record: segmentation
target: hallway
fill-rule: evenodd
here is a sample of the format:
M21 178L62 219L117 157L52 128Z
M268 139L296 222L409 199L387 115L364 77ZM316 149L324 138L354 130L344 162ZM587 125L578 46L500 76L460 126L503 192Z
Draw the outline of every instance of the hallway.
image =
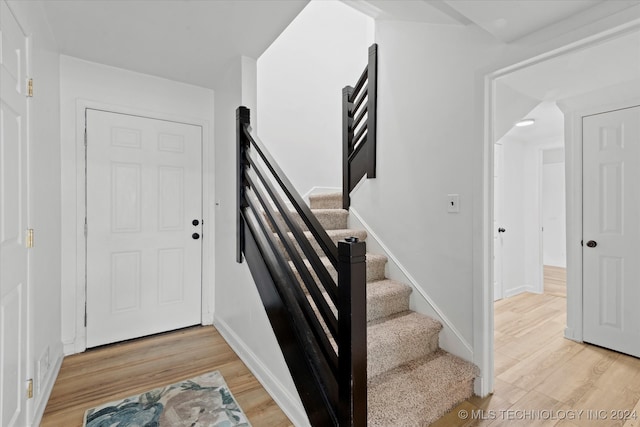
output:
M85 410L97 405L137 394L145 391L215 370L220 371L234 396L253 426L283 427L292 425L286 416L213 326L198 326L97 348L92 350L65 358L41 423L41 427L81 427Z
M553 289L553 293L537 294L525 293L495 302L495 389L493 394L483 399L474 397L460 404L433 426L439 427L498 426L612 426L635 427L640 425L640 359L591 345L574 342L563 337L566 315L566 298L556 295L564 283L556 279L550 289L545 280L545 290ZM457 415L462 411L467 411L468 418L463 420ZM530 416L526 420L519 417Z

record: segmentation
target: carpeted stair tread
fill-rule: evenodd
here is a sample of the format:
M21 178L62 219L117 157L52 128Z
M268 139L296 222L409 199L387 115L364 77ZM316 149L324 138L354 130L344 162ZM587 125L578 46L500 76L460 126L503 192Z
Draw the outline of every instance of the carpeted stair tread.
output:
M472 396L474 377L479 373L474 365L439 349L427 357L410 362L370 380L368 386L368 426L373 427L402 426L427 426L442 416L460 402Z
M372 321L409 310L409 301L412 288L403 283L388 279L384 279L367 283L367 320Z
M326 230L346 229L347 225L348 211L343 209L312 209L312 212L318 220L322 227ZM295 210L291 210L291 215L297 224L304 230L308 230L307 225L302 220L299 214ZM282 221L280 212L276 212L276 216ZM276 230L272 226L272 230Z
M342 209L342 193L328 193L312 195L309 196L310 205L311 209Z
M412 291L410 287L402 283L386 279L373 282L367 284L366 294L367 302L367 321L370 322L386 317L409 311L409 297ZM327 292L321 291L325 300L326 300L334 315L337 316L337 311ZM309 302L315 307L312 297L308 295Z
M442 327L441 323L427 316L410 311L401 314L370 322L367 328L367 366L368 378L370 379L384 372L419 358L424 357L438 349L438 335Z
M335 245L337 246L337 242L349 237L355 237L361 240L365 240L367 236L367 232L363 230L345 229L340 229L336 230L326 230L327 234ZM325 254L310 231L305 231L304 233L306 237L311 244L314 250L319 256ZM297 243L294 238L293 233L288 233L290 239L294 244L296 248L304 260L306 257ZM276 233L275 236L280 249L285 255L285 259L290 260L289 254L285 249Z

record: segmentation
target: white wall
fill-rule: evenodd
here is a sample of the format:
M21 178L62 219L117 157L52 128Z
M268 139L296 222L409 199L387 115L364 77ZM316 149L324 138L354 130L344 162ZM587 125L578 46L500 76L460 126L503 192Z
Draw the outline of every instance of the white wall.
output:
M473 170L478 159L473 158L473 145L476 141L474 97L476 70L494 61L504 48L484 32L475 28L432 25L409 22L376 21L376 41L379 45L378 152L377 178L365 181L352 196L352 207L373 229L460 333L467 346L473 349L473 291L471 287L473 280L473 199L482 195L473 193ZM460 213L447 213L447 196L451 193L460 194Z
M542 183L542 212L543 234L543 265L566 267L566 217L564 148L543 150Z
M28 335L27 374L34 379L34 399L28 401L27 415L30 425L38 425L62 359L62 343L60 337L60 320L61 316L60 297L60 163L59 126L59 59L56 46L40 4L36 2L8 2L31 41L32 59L30 75L34 80L34 97L30 99L29 176L29 227L35 230L35 247L29 251L29 280ZM37 368L42 359L42 372Z
M236 110L241 104L250 108L253 116L256 112L256 61L242 56L229 66L224 78L215 89L215 110L216 114L215 129L216 149L215 153L216 195L216 285L215 326L289 417L296 426L308 425L308 420L285 362L246 262L236 263Z
M259 135L281 167L288 176L300 194L305 194L314 187L341 187L342 125L341 117L342 99L342 88L347 85L354 85L367 64L368 48L373 42L373 20L339 1L311 1L305 8L258 60L258 85Z
M66 355L85 350L84 305L85 298L84 283L84 237L83 233L84 213L84 152L83 143L84 121L84 108L88 106L164 119L171 119L203 126L203 191L204 197L203 212L205 228L203 228L203 285L203 323L210 323L213 319L213 255L214 229L205 225L214 223L214 207L213 198L209 197L214 187L214 159L212 123L214 116L214 96L211 90L90 62L66 56L60 56L60 102L62 189L62 335Z

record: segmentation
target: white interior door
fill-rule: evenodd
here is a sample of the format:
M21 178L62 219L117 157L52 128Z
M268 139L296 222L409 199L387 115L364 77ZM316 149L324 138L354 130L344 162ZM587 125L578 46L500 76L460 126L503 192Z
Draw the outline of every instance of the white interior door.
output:
M640 357L640 127L640 106L589 116L583 118L583 239L583 341Z
M26 425L27 375L26 371L27 345L28 256L26 247L27 211L27 172L28 163L26 75L27 61L26 37L5 2L0 0L0 188L0 425L7 427Z
M87 348L201 323L202 191L201 155L202 151L201 127L192 125L88 109L86 117L87 133Z
M494 301L503 298L503 233L502 222L504 195L503 179L504 163L503 144L496 143L494 146L494 219L493 223L494 243Z

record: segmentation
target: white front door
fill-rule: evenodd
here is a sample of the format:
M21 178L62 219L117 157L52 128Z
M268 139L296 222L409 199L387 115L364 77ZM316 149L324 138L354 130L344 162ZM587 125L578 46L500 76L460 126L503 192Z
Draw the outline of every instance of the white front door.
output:
M26 38L4 0L0 0L0 225L0 425L7 427L26 425L27 375L26 371L27 347L28 257L26 243L28 189L27 184L28 161L26 76L27 60Z
M86 113L87 145L87 348L184 327L201 323L202 203L202 130L199 126L89 109Z
M640 234L640 106L583 117L583 240L583 341L640 357Z
M494 253L494 301L503 298L503 232L498 230L504 230L502 220L504 205L504 189L503 185L504 161L503 145L497 142L494 146L494 219L493 223Z

